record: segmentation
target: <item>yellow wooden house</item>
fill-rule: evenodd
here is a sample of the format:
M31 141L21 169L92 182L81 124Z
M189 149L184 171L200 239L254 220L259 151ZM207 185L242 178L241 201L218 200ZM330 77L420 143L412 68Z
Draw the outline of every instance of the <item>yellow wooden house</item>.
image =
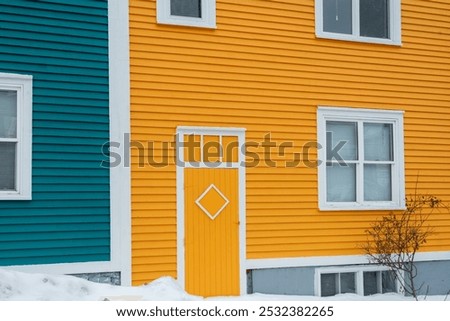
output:
M177 278L188 292L204 296L245 294L255 292L289 294L330 295L347 292L365 295L399 290L394 283L387 282L385 268L371 265L358 245L366 240L365 230L385 213L405 209L405 196L415 192L437 196L445 202L450 203L450 1L436 0L128 0L128 42L123 44L129 55L130 94L131 204L131 275L134 286L168 275ZM429 293L446 293L450 287L450 217L447 212L434 212L430 218L433 234L417 256L420 280L429 285Z

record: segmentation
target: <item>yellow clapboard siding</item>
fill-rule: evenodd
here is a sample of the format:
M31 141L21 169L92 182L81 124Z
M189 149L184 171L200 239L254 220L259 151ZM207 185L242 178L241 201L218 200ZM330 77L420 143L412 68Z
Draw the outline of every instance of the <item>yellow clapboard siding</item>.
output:
M285 97L278 92L278 97L272 96L262 91L255 91L250 95L246 96L240 93L233 95L229 93L223 94L215 92L205 93L190 91L183 92L179 91L167 91L166 95L174 96L174 98L183 99L197 99L227 101L231 103L238 102L245 102L257 99L273 104L278 104L281 99L285 99L287 104L299 104L309 98L311 101L318 100L318 96L322 96L323 105L330 105L331 102L340 101L344 102L348 105L350 104L349 97L353 97L353 105L364 107L364 104L372 103L378 100L378 106L382 105L399 104L406 104L410 106L426 105L438 108L448 103L447 101L442 101L428 97L422 97L425 99L413 99L410 97L396 97L391 93L385 98L381 98L376 95L381 93L374 92L370 95L362 96L356 96L359 92L356 90L353 91L353 96L348 95L352 93L344 94L340 92L335 94L325 93L320 90L316 92L311 92L305 91L303 95L299 96L297 92L290 97ZM237 121L232 117L226 117L223 121L232 123ZM158 87L157 92L161 95L166 91ZM218 121L210 117L205 117L205 121ZM180 116L176 117L172 117L172 121L180 120ZM247 121L258 122L258 119L250 119ZM160 119L156 113L154 119ZM141 91L142 94L149 91ZM152 100L146 100L148 103ZM413 96L418 96L413 94Z
M176 256L174 255L172 256L169 255L165 256L147 256L140 258L142 266L143 265L144 266L147 264L172 264L176 262Z
M362 90L392 92L398 94L402 92L408 93L412 90L418 94L441 95L445 96L448 92L448 88L442 88L430 87L424 88L414 85L417 83L410 83L410 90L403 84L397 85L382 83L380 78L380 84L373 83L365 83L361 82L356 79L345 83L336 83L339 78L328 80L318 79L302 77L296 80L295 86L307 86L323 88L331 88L335 87L342 90L350 88L352 91L355 87ZM281 83L256 81L240 79L233 80L219 79L215 79L209 78L209 90L214 91L221 87L242 88L242 90L255 89L259 89L284 92L292 92L292 83L285 84ZM203 86L206 77L202 78L187 77L183 78L177 75L171 76L160 76L161 82L169 84L177 83L179 86L178 90L187 91L191 90L196 91L199 86ZM144 90L154 86L148 85L140 88ZM149 78L147 84L151 82ZM432 98L439 98L439 96ZM146 80L141 81L146 82Z
M321 235L281 237L271 237L271 244L275 246L283 246L286 250L293 249L298 249L300 244L301 248L306 244L324 244L327 248L329 243L335 243L340 244L344 242L352 243L357 249L359 244L363 243L367 238L363 235L357 234L359 235L336 235L338 236ZM256 247L261 246L267 246L267 241L263 238L254 238L248 237L251 242L252 246Z
M140 217L134 217L133 222L134 225L151 225L155 226L166 225L171 225L175 223L176 221L174 217L155 217L150 220Z
M346 255L356 255L360 254L360 250L352 248L351 249L343 248L338 249L328 249L324 251L316 249L312 250L302 250L300 255L299 251L291 251L285 250L283 253L283 258L309 257L316 257L335 256L342 255L342 252L345 251ZM268 257L276 258L280 256L277 250L271 250L267 249L263 252L259 252L253 251L247 254L247 259L264 259Z
M161 277L170 276L176 278L176 270L160 270L157 272L151 272L133 273L133 277L132 284L134 286L140 286L138 285L146 284L156 279Z
M152 257L167 256L176 256L176 251L175 249L163 248L149 248L147 249L133 249L132 254L133 258L135 258L139 261L140 258ZM140 263L136 261L136 262L139 266Z
M153 73L155 68L161 68L169 70L187 71L191 72L201 71L211 73L215 75L242 75L242 77L253 76L256 81L261 77L276 77L298 79L304 72L306 77L324 77L321 79L327 79L338 76L342 74L342 69L345 68L345 74L342 76L344 80L353 80L357 77L363 81L368 81L372 79L379 82L384 79L389 82L401 80L412 82L419 82L423 84L428 84L445 86L445 81L450 78L446 74L439 70L430 72L416 68L402 67L379 65L375 69L372 65L358 64L353 63L347 66L338 67L333 65L329 66L319 65L312 62L310 66L301 64L294 66L290 69L284 64L277 64L273 61L269 61L255 65L256 62L242 62L232 59L223 59L215 57L216 64L202 63L202 59L196 55L191 56L187 55L178 58L173 54L162 54L160 59L154 59L158 66L146 67L139 67L142 65L149 64L148 60L139 61L138 56L136 59L139 63L136 68L131 67L132 71L138 76L145 74ZM149 53L139 52L144 56ZM392 73L385 74L388 71L392 71ZM137 81L132 84L139 84Z
M320 253L329 250L334 250L339 251L339 249L348 251L348 254L361 253L361 244L363 244L365 240L364 236L359 238L345 237L336 237L322 238L315 236L317 237L305 238L302 242L298 241L297 243L279 243L281 244L271 243L270 245L264 244L252 244L248 246L248 252L251 258L264 258L264 252L276 252L278 247L283 247L286 252L294 251L305 252L316 251ZM449 238L437 240L440 243L450 241ZM446 247L435 245L435 248L440 248L441 250ZM303 254L298 256L304 256Z
M164 204L170 203L174 202L173 197L166 202L156 201L152 202L146 201L135 202L136 206L133 206L133 217L137 218L140 217L173 217L170 213L172 206L165 206ZM155 198L159 198L156 195Z
M155 233L153 230L152 233L142 233L136 232L135 234L134 241L137 242L157 241L158 240L168 240L172 241L177 239L176 238L171 231L171 233Z
M176 241L174 240L170 240L166 241L162 240L157 240L159 241L154 241L150 242L151 244L152 245L148 245L149 242L141 241L142 242L137 242L133 241L132 245L134 249L138 250L145 249L164 249L164 248L168 249L172 248L176 245Z
M344 237L340 239L336 237L325 239L320 240L316 237L314 238L306 239L304 244L273 244L275 243L261 245L248 244L248 253L255 253L255 255L262 255L264 258L264 252L275 252L278 248L282 247L286 252L293 251L301 251L305 249L308 251L314 250L319 251L323 251L327 249L332 250L337 250L341 249L354 251L357 252L361 252L354 240L348 240Z
M171 225L161 226L156 226L156 228L152 225L133 225L133 229L134 233L138 238L132 240L139 240L139 236L137 235L144 234L164 234L164 238L168 238L168 234L173 236L176 231L176 226Z
M276 239L281 238L295 238L299 236L298 231L294 229L281 231L268 229L269 230L263 230L253 231L249 232L248 238L262 242L268 237ZM340 228L332 229L328 228L327 230L321 229L313 229L309 228L302 231L302 236L328 236L332 233L332 234L341 235L345 232L345 235L354 236L354 235L361 236L359 228L351 229L348 228L344 230ZM434 235L439 235L441 232L445 237L450 231L450 226L443 226L435 229Z
M162 194L152 194L152 196L148 197L149 193L147 188L146 191L141 193L147 195L147 199L142 203L165 203L165 204L175 202L175 197L174 199L173 195L167 194L166 195Z
M242 64L243 61L251 60L252 55L255 59L255 65L264 61L268 64L263 68L270 68L277 65L282 66L279 59L271 61L270 57L283 57L288 62L294 62L302 54L307 55L304 61L311 61L310 65L321 65L317 62L310 58L309 54L317 54L319 58L323 59L324 65L335 66L341 66L346 63L350 66L357 64L363 66L364 62L360 54L358 56L358 50L371 48L373 45L361 43L352 43L345 47L335 49L338 56L333 57L333 54L329 52L332 43L342 43L339 41L326 42L324 46L314 44L315 39L306 39L306 44L298 45L290 43L279 43L286 46L285 50L279 48L269 41L261 41L258 45L236 46L225 46L222 42L218 45L213 37L211 42L207 42L204 36L187 33L181 33L168 32L161 39L157 34L153 39L152 45L145 41L144 30L142 30L142 35L131 38L131 42L140 48L141 55L154 49L155 58L163 60L168 59L162 54L164 51L164 38L168 38L168 47L173 50L166 49L169 53L176 50L181 45L186 45L190 51L186 51L186 57L180 60L182 61L196 57L196 60L201 61L200 57L208 58L212 57L224 59L218 61L219 67L225 59L233 61L236 64ZM419 67L426 67L437 70L439 69L435 63L445 63L446 60L445 51L440 48L436 51L434 55L429 54L432 50L425 52L422 51L420 46L412 44L410 50L417 54L413 56L405 57L406 59L399 64L399 68L406 68L411 66L406 62L417 62ZM389 50L384 47L379 47L383 49L375 50L367 54L368 62L380 64L383 66L390 65L395 66L392 61L387 60L379 61L376 60L376 53L380 54L384 58L388 58L389 54ZM181 35L191 37L194 41L197 36L200 40L193 46L193 42L182 40L178 44L176 36ZM262 54L260 49L268 46L268 51L267 55ZM227 48L222 51L208 51L213 47L216 49ZM365 64L364 69L374 69L372 65ZM396 50L392 55L398 57L402 55ZM294 68L301 68L303 64L299 64ZM136 62L138 64L140 56L138 56ZM174 55L170 53L168 57ZM237 56L242 54L242 58ZM288 69L285 65L283 69ZM136 66L132 63L131 67Z
M286 168L284 160L289 160L306 142L317 140L316 106L333 106L405 110L405 160L407 193L413 192L417 184L419 192L435 195L450 203L450 109L450 19L450 2L402 0L402 47L315 38L314 1L257 1L217 0L217 30L156 24L156 1L130 0L131 130L132 138L141 142L154 141L152 158L158 161L167 160L168 166L152 167L147 161L142 168L136 168L140 162L137 151L132 151L133 283L139 284L164 275L176 276L176 172L172 149L165 157L162 142L172 142L177 126L245 127L247 142L260 144L268 132L277 144L287 141L293 143L284 156L274 153L277 168L270 168L262 161L258 166L247 168L247 258L272 258L362 254L356 245L364 239L364 232L384 211L348 212L319 211L317 203L317 170L303 165ZM450 251L450 217L444 213L435 213L429 218L435 232L423 251ZM268 160L268 154L261 148L248 148L262 160ZM313 161L318 155L312 149L309 156Z
M151 263L159 270L166 271L170 271L173 265L173 262L168 262L170 263ZM134 267L134 272L139 273L143 272L145 273L147 269L145 265L138 265Z
M380 72L374 71L372 76L364 75L357 78L353 75L341 75L328 72L321 73L316 70L302 72L302 77L282 77L277 74L262 74L256 78L252 75L227 72L221 73L220 76L215 72L207 70L199 70L192 68L192 64L185 63L184 68L190 68L191 77L180 77L179 72L183 70L182 63L169 64L165 61L161 61L157 65L164 64L171 65L166 68L156 67L151 68L152 75L136 73L136 80L140 83L148 81L150 83L155 74L161 77L166 81L187 82L188 80L202 84L203 79L210 79L217 82L221 85L228 84L232 85L235 84L250 86L259 86L270 85L279 87L293 85L316 85L312 81L323 80L323 84L330 83L335 86L337 81L347 80L339 85L345 86L352 86L359 85L367 88L394 91L400 90L401 91L407 90L403 86L409 86L426 94L427 90L442 92L446 89L445 83L436 81L432 82L423 82L412 79L397 79L399 78L388 79ZM159 106L155 104L155 109Z
M411 82L415 80L419 81L423 79L438 82L440 81L445 82L446 76L443 69L438 67L449 62L442 60L422 66L423 69L416 69L411 67L411 61L403 66L393 65L390 63L381 64L376 62L376 56L371 64L353 61L346 62L342 61L322 60L322 64L313 61L308 65L299 64L289 69L288 64L282 64L269 59L266 55L258 59L251 60L252 54L245 54L249 57L239 62L229 56L238 56L243 54L231 52L229 54L221 56L216 55L208 58L217 62L217 69L211 64L202 65L199 57L205 52L198 50L193 56L187 55L177 60L174 55L152 54L153 59L142 59L136 58L138 65L149 65L150 62L154 63L158 61L158 67L167 67L168 69L183 70L187 69L213 71L220 72L220 70L230 73L238 73L242 67L242 74L252 74L251 70L258 69L255 74L273 74L273 76L277 76L281 74L287 74L295 78L293 73L302 71L306 73L305 77L314 79L318 75L323 75L322 79L327 79L325 75L340 74L345 70L346 77L351 76L361 79L368 79L372 75L377 76L381 79L402 79L406 77L411 77ZM131 65L131 71L139 74L153 70L153 67L141 68L135 68ZM390 71L397 73L383 77L383 73ZM313 56L316 53L306 53ZM185 65L189 65L189 67L182 68ZM295 58L289 58L295 62ZM258 52L261 50L254 50Z
M273 90L268 93L267 90L256 88L249 89L245 88L234 88L234 94L240 97L245 94L261 99L265 98L272 100L284 98L287 99L300 99L311 98L315 95L321 94L327 100L338 99L343 96L355 96L359 94L364 94L358 101L366 101L375 99L379 91L373 90L365 90L354 88L350 89L346 88L334 88L338 93L332 94L323 87L311 87L302 92L292 91ZM220 100L228 98L230 94L222 94L221 92L226 90L211 86L207 87L181 84L177 84L177 90L173 89L172 84L162 83L153 87L161 93L168 92L175 97L189 93L188 97L193 95L200 96L210 99L216 98ZM434 104L438 105L447 104L450 100L446 95L433 94L429 96L417 93L397 92L384 91L385 98L381 101L386 101L390 100L397 101L401 100L424 104ZM148 90L135 89L136 95L142 95Z

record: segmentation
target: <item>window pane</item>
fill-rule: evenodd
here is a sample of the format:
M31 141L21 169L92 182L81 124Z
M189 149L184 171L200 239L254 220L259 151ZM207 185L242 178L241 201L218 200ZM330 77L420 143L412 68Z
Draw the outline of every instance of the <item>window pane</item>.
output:
M348 34L352 34L352 0L323 0L323 31L328 32Z
M338 280L338 275L335 273L331 274L321 274L321 296L332 296L338 294L338 288L337 290Z
M365 37L384 38L389 38L389 0L360 0L360 35Z
M171 0L171 15L179 16L192 17L200 18L202 17L201 12L201 0Z
M364 167L364 201L392 201L391 175L391 165L387 164L365 164Z
M376 161L394 161L393 152L393 145L392 141L393 135L393 124L364 123L364 154L365 160Z
M382 293L388 293L397 292L396 288L395 277L395 273L391 271L382 271Z
M17 91L0 90L0 138L16 138L17 110Z
M355 278L355 273L341 273L340 275L341 289L340 293L356 293Z
M326 121L327 140L326 144L327 150L327 160L337 160L341 159L346 160L358 160L357 145L357 122L346 122Z
M330 164L328 163L326 167L327 193L327 202L356 202L356 164L349 164L346 166L342 166L338 164Z
M0 143L0 190L15 190L15 177L16 149L16 143Z
M377 272L365 272L363 273L364 285L364 296L371 295L378 293L377 276Z

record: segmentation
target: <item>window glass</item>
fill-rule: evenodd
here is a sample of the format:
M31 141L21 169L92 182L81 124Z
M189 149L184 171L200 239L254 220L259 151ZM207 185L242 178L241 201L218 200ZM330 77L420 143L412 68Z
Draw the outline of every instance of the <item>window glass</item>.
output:
M397 291L396 286L396 282L395 273L391 271L382 271L382 293L396 293Z
M352 34L352 0L323 0L323 29L325 32L329 32L347 34Z
M17 138L17 91L0 90L0 138Z
M15 184L16 168L16 143L5 142L1 142L0 145L0 190L16 190Z
M374 271L369 271L371 272L364 272L363 274L364 290L364 294L365 296L372 295L378 293L377 276L378 273Z
M365 160L374 161L393 161L393 146L392 142L393 132L393 128L392 124L366 123L364 123L364 154Z
M389 39L389 0L360 0L360 35L365 37L382 38Z
M201 0L171 0L170 7L171 15L189 17L201 18L202 17L201 10Z
M346 166L342 166L339 164L327 164L326 170L327 172L326 180L327 182L327 202L356 202L356 164L347 164Z
M340 273L340 284L341 286L340 293L356 293L355 274L356 273Z
M327 137L327 160L333 160L334 157L336 157L336 153L345 160L358 160L357 145L357 122L349 122L327 121L326 125Z
M391 172L391 165L387 164L364 164L364 201L392 201Z
M321 295L324 296L332 296L338 294L338 278L337 280L338 275L335 273L332 273L328 274L321 274Z

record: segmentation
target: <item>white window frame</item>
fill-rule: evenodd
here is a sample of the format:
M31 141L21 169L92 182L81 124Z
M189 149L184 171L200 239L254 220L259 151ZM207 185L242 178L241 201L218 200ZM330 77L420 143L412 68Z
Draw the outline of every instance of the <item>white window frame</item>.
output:
M352 0L352 34L345 34L329 32L325 32L323 29L323 0L315 0L316 37L321 38L328 38L330 39L363 42L370 43L401 46L401 0L390 0L389 13L389 26L390 38L386 39L382 38L364 37L359 35L360 33L359 0Z
M179 16L171 15L170 4L170 0L157 0L157 22L161 24L165 24L186 26L208 28L216 28L216 0L201 0L201 18Z
M382 110L353 108L323 107L319 107L317 113L317 131L319 147L318 153L319 161L318 171L319 205L319 210L401 210L405 209L405 187L404 164L403 112L403 111ZM356 165L357 169L356 180L356 202L327 202L326 158L326 121L372 122L393 124L393 146L394 160L392 164L391 182L392 196L392 201L364 201L363 159L360 145L358 142L359 158ZM359 137L363 136L361 130L359 130Z
M364 272L377 272L390 271L387 267L380 266L366 265L360 266L354 266L332 267L321 267L315 269L315 295L321 297L321 275L324 274L350 273L356 273L355 277L355 281L356 295L364 296ZM398 279L396 279L396 293L404 295L404 290L401 285Z
M13 139L0 138L0 142L17 142L16 157L16 175L15 179L16 190L12 191L0 191L0 200L31 200L32 172L32 166L31 162L32 156L32 76L28 75L11 74L5 73L0 73L0 90L13 90L17 92L17 137Z

